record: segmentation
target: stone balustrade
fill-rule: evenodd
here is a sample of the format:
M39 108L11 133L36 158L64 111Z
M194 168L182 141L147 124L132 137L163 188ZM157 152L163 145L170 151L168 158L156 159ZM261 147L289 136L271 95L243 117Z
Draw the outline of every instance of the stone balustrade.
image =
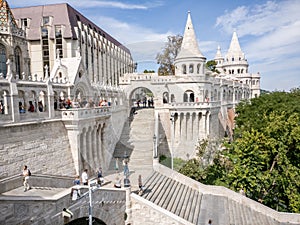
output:
M63 110L61 110L62 112L62 120L79 120L83 119L96 117L103 116L107 116L111 114L111 107L96 107L94 108L75 108Z

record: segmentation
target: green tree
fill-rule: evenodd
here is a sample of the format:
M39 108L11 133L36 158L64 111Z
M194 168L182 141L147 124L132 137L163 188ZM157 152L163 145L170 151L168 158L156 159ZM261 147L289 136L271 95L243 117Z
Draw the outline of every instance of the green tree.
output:
M219 74L220 73L216 68L217 63L216 62L215 60L211 60L206 62L206 67L213 72L215 72Z
M180 49L182 42L183 37L179 35L175 35L177 36L168 36L168 41L162 51L162 52L157 54L156 59L158 64L160 64L160 65L158 69L158 74L161 75L171 75L175 73L174 61Z
M244 188L247 196L277 210L300 213L300 89L294 89L290 93L282 92L277 92L266 94L247 102L243 102L237 106L236 110L237 114L236 121L235 136L232 142L224 142L225 149L219 152L215 158L213 163L204 168L199 159L194 165L186 164L187 168L181 168L186 175L191 172L191 177L206 184L222 185L236 191Z

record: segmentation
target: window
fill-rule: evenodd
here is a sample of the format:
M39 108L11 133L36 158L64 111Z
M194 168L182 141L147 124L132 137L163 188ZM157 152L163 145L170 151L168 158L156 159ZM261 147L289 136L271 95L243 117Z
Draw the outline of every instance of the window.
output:
M168 92L164 92L163 95L163 103L168 103L169 101L169 93Z
M62 37L62 33L61 26L55 26L55 39L57 56L56 56L57 58L59 54L59 58L62 58L63 56L63 50Z
M43 17L43 25L48 25L50 21L49 16L45 17Z
M189 66L189 72L190 74L194 73L194 66L195 65L191 64Z
M6 49L4 45L0 44L0 73L2 73L5 78L7 73L7 69L6 60L7 62L6 53Z
M46 71L45 67L47 64L48 70L49 71L51 71L49 65L50 67L49 58L49 47L48 32L47 28L43 27L41 28L42 42L42 47L43 59L43 63L44 67L43 65L44 78L46 75Z
M23 28L28 27L28 19L26 18L22 18L21 21L21 27L25 27Z
M182 73L185 74L187 73L186 69L186 65L184 65L186 64L182 65Z
M187 91L186 90L183 96L183 102L194 102L194 92L190 90Z
M22 50L18 47L16 47L15 50L14 55L15 53L15 59L16 73L21 79L21 54L22 56L21 51Z
M201 73L200 72L200 64L197 64L197 74Z

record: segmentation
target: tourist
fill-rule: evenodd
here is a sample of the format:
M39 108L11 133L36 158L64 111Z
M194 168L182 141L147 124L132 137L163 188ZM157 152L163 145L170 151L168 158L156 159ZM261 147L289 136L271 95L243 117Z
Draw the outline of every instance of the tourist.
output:
M43 112L43 106L42 101L39 101L38 104L38 108L39 112Z
M143 188L142 181L142 177L140 174L138 177L138 183L139 189L138 194L141 195L143 194Z
M124 172L124 176L126 176L126 178L129 174L128 161L129 160L125 159L123 160Z
M80 185L80 177L81 176L77 175L74 180L73 183L75 185Z
M212 225L212 220L210 219L209 218L208 225Z
M32 102L33 101L29 101L29 106L28 111L30 112L34 112L35 110L35 108Z
M83 185L88 185L88 173L87 175L88 170L86 169L85 169L82 174L81 178Z
M97 169L97 181L98 185L100 185L101 186L104 181L103 175L102 172L102 167L99 167L98 171Z
M31 189L30 185L28 181L29 181L30 171L26 165L23 167L22 176L23 174L23 178L24 192L25 192L30 189Z

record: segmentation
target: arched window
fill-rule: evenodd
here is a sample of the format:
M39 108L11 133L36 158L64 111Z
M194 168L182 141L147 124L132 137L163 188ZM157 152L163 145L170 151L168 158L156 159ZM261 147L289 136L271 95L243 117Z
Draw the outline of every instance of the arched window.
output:
M201 73L200 72L200 66L202 65L198 64L197 65L197 74Z
M171 94L171 102L175 102L175 98L174 94Z
M16 70L16 74L19 75L19 76L22 80L21 75L21 54L22 56L21 51L22 50L18 47L16 47L15 50L15 62Z
M194 96L194 92L190 90L187 91L186 90L183 96L183 101L186 102L194 102L195 97Z
M184 65L186 64L182 65L182 73L185 74L187 73L186 69L186 65Z
M183 102L188 102L188 95L185 91L183 98Z
M169 101L169 96L168 92L164 92L163 95L163 103L168 103Z
M189 72L190 74L194 73L194 66L195 65L191 64L189 66Z
M4 45L0 44L0 73L3 73L3 76L6 77L7 71L6 60L7 62L6 53L6 49Z

